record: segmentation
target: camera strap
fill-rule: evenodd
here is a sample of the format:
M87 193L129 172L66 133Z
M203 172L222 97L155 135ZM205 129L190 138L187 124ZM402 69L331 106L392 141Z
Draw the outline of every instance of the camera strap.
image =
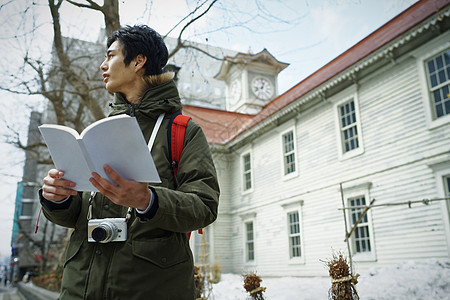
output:
M89 200L89 204L88 209L87 219L88 221L92 219L92 206L93 198L95 197L96 193L97 192L91 192Z
M88 208L87 219L88 221L92 219L92 207L93 199L95 196L97 192L91 192L89 200L89 204ZM127 213L125 218L127 223L130 218L131 218L132 212L132 208L130 207L128 207Z
M148 145L149 151L151 152L157 134L164 118L165 113L161 113L163 114L160 114L156 122L151 135ZM88 221L92 219L92 208L93 200L97 192L92 191L90 195L89 202L87 217ZM132 208L128 207L127 213L125 218L127 222L131 218L132 212Z

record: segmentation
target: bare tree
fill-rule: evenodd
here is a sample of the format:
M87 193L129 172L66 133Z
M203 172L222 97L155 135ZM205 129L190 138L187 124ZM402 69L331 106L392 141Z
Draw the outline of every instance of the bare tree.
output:
M0 82L0 90L19 95L40 95L47 101L49 108L48 112L57 124L68 125L80 132L88 124L106 116L106 103L110 97L104 88L104 84L100 79L99 61L104 53L104 46L72 38L64 37L62 33L61 7L64 0L47 0L51 19L53 37L52 42L52 53L50 61L31 55L29 49L25 49L20 72L10 74L7 81ZM228 59L223 56L215 56L184 39L186 32L198 22L209 14L221 2L217 0L202 0L196 2L195 7L172 28L167 35L180 27L175 47L170 50L169 58L184 49L189 48L215 59L220 60ZM120 28L119 0L104 0L101 6L98 1L88 0L83 1L65 0L76 7L100 12L103 16L107 37L114 31ZM36 152L36 161L41 164L51 164L52 162L47 151L42 143L25 144L20 141L19 134L10 128L10 142L16 145L19 149ZM47 257L54 240L52 231L47 232L47 222L44 229L45 235L37 242L23 230L25 239L33 243L40 252L43 259L42 268L45 269L47 265ZM250 14L246 20L228 24L228 28L233 26L247 28L247 23L257 16ZM260 17L268 19L269 14L259 2L255 0L259 4L257 13ZM32 35L35 29L41 25L33 23L33 27L23 35ZM25 12L37 5L33 1ZM4 6L14 2L13 1L0 5L0 13ZM242 126L239 121L229 126ZM223 26L215 29L219 31L227 28ZM16 35L11 38L18 39L23 36Z
M110 36L114 31L120 28L119 8L119 4L118 0L105 0L102 6L94 1L90 0L86 0L87 4L85 4L70 0L66 0L71 4L81 8L93 9L99 11L103 14L104 18L105 25L106 31L106 36Z

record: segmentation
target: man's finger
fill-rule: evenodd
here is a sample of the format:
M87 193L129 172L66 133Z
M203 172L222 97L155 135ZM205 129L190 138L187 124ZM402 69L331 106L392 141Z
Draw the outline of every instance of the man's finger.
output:
M105 164L104 167L105 172L109 175L112 180L119 186L124 184L124 180L126 180L118 174L114 169L109 166L110 165Z
M94 172L93 171L91 179L89 179L92 184L104 195L114 202L114 196L116 192L117 194L118 188L116 185L112 184L107 180L101 177L98 173Z
M64 176L64 172L57 169L51 169L48 173L48 175L54 178L62 178Z

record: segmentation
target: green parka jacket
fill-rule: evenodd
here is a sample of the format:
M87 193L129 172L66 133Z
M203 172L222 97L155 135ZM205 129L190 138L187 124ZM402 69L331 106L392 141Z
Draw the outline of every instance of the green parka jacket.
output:
M193 120L189 122L186 131L184 149L180 159L177 176L178 187L175 189L168 156L167 129L170 117L174 112L181 111L182 107L175 82L171 80L151 88L145 92L139 105L132 106L120 95L115 95L110 116L121 114L134 114L148 142L157 117L162 113L166 113L164 120L158 132L151 154L163 183L150 185L156 197L157 209L150 218L143 218L134 210L131 218L128 222L128 236L126 242L94 243L87 240L87 219L89 192L84 192L72 197L65 204L51 203L41 198L44 214L51 222L74 229L66 252L60 300L83 299L96 300L105 299L110 300L177 299L195 299L195 289L193 271L193 259L186 233L205 227L213 222L217 216L219 189L216 173L207 141L201 128ZM127 208L115 204L98 192L93 201L93 219L125 217ZM161 78L167 77L164 73Z

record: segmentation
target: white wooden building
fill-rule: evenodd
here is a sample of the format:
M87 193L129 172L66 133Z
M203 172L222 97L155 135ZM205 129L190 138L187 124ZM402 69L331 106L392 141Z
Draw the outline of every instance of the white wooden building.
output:
M424 0L418 2L307 78L280 96L266 99L262 93L252 95L255 79L267 76L273 82L282 65L269 54L258 53L256 60L235 60L222 68L217 77L225 81L229 91L228 98L241 113L188 106L183 111L203 127L213 150L221 187L219 214L217 221L207 229L211 260L219 259L223 272L241 273L252 270L263 276L327 276L327 269L322 261L329 259L335 250L347 253L346 234L359 217L365 206L374 200L373 205L350 237L350 247L356 271L363 272L370 268L411 260L450 257L450 201L441 199L450 196L450 0ZM236 93L234 83L237 76L241 81L240 91ZM359 208L343 210L343 206ZM245 106L252 110L245 114ZM273 97L277 94L268 92Z

